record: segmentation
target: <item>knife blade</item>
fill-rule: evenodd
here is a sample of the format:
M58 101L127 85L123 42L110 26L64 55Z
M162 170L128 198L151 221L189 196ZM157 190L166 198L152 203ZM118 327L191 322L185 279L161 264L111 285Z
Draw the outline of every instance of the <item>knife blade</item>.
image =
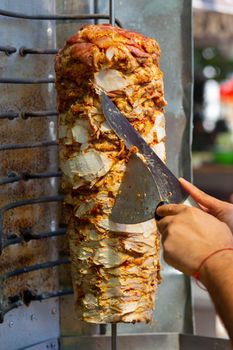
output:
M110 216L111 220L118 223L131 224L137 223L148 220L154 217L155 210L159 203L163 202L174 203L181 203L187 200L188 194L184 191L176 177L168 168L130 123L106 94L102 91L101 96L101 106L106 119L109 125L119 138L123 140L126 146L129 150L136 147L139 153L143 156L145 161L143 161L134 155L131 161L131 167L126 174L126 180L124 177L123 182ZM130 203L134 203L136 209L132 210ZM135 181L138 182L137 190L134 189ZM138 180L138 174L143 174L142 178ZM191 205L197 205L193 203ZM147 206L145 206L145 201Z

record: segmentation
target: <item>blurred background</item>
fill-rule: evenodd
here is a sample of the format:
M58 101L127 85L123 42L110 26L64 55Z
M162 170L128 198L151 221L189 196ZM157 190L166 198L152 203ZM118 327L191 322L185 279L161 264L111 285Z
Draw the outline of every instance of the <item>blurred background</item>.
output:
M193 131L192 162L193 160L193 182L200 188L206 192L220 199L228 201L233 203L233 0L193 0L193 23L194 45L194 108ZM203 291L193 283L193 292L195 308L196 328L197 334L221 337L227 337L225 330L216 314L213 306L209 298L207 293Z
M208 193L221 199L233 202L233 0L193 0L194 64L194 105L193 140L193 167L194 183Z

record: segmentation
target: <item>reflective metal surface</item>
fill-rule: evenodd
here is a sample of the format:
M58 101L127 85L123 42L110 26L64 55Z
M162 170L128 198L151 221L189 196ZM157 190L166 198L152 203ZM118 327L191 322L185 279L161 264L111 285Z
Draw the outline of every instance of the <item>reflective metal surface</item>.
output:
M57 338L59 335L59 298L41 302L37 301L32 303L30 307L22 306L8 313L5 317L4 323L0 325L0 350L20 350L31 346L31 345L46 341L52 338ZM50 349L55 350L59 348L48 348L44 347L39 347L35 350L45 350Z
M45 342L39 343L35 345L25 348L19 350L58 350L60 349L59 344L59 340L57 339L52 339Z
M168 333L166 334L149 334L125 335L118 337L119 349L124 350L130 349L137 350L210 350L228 350L232 349L230 341L223 339L219 339L172 333ZM103 349L110 349L110 337L105 337L97 336L95 337L81 337L78 339L70 337L61 340L61 350L71 350L86 349L90 350Z

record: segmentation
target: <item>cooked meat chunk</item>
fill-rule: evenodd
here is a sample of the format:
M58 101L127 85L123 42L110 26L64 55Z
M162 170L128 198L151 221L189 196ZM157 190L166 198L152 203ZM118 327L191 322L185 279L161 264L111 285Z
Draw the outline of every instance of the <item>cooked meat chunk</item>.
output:
M60 163L62 174L62 188L65 194L65 203L68 215L68 234L70 246L73 283L75 294L75 303L80 309L84 321L95 323L122 322L149 322L152 318L157 285L160 281L159 238L155 224L138 224L129 230L127 224L122 228L113 225L109 219L130 155L124 144L109 127L102 113L98 89L102 88L159 156L165 162L165 123L163 109L165 105L163 83L163 75L159 68L160 48L155 40L134 32L104 24L86 26L69 39L57 55L55 63L56 77L56 86L58 97L59 121Z

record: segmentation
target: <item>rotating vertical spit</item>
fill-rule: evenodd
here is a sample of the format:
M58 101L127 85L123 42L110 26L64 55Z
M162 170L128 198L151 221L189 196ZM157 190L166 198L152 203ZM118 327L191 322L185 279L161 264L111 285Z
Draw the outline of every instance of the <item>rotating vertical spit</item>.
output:
M117 323L112 323L111 326L111 349L113 350L117 350ZM110 24L114 26L115 24L115 5L114 0L110 0L109 3L109 10L110 20Z

